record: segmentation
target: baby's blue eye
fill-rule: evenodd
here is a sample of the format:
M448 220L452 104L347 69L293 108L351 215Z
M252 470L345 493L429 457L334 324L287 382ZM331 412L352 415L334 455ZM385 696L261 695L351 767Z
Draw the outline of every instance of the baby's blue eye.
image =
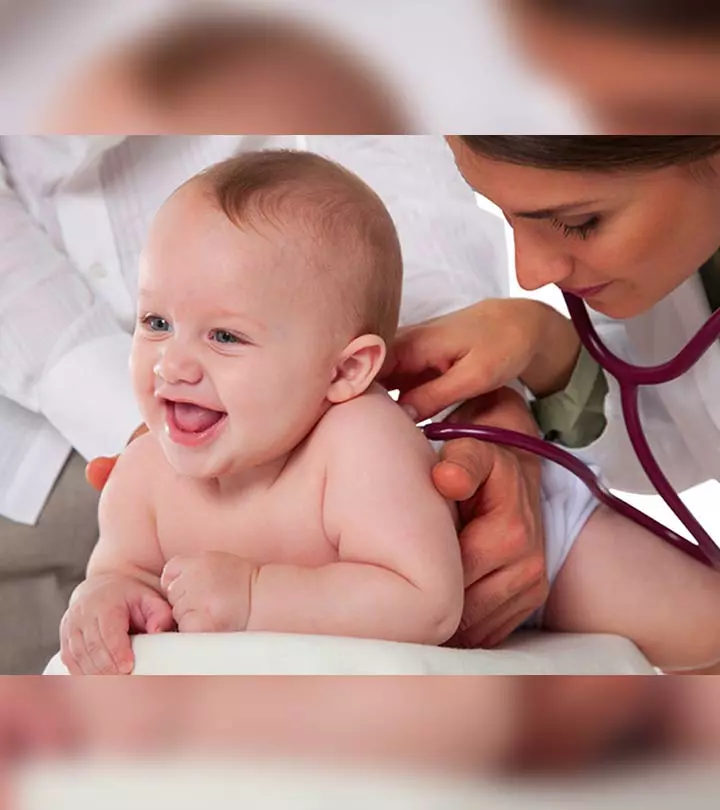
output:
M222 345L229 345L241 343L243 342L238 336L226 330L216 329L211 333L212 339Z
M170 329L170 323L164 318L157 316L146 316L143 320L143 324L147 326L150 331L155 332L168 332Z

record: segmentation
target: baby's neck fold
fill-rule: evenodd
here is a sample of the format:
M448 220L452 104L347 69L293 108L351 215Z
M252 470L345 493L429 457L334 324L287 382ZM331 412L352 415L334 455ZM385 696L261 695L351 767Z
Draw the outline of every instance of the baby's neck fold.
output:
M222 498L231 498L252 491L270 490L279 478L288 462L291 454L287 454L281 457L258 466L251 467L225 475L217 476L207 480L208 485L216 495Z

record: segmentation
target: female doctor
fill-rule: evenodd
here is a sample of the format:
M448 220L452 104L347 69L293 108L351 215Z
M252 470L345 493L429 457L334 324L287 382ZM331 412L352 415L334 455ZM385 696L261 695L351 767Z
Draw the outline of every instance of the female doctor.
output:
M720 136L459 136L448 138L459 169L471 187L498 205L513 229L517 280L526 291L553 284L584 299L604 341L616 354L637 365L654 365L674 356L720 304ZM456 402L491 391L519 378L534 396L533 411L543 434L599 465L609 486L632 492L653 492L629 444L616 383L586 354L570 321L553 309L534 300L485 300L467 309L405 330L395 344L390 379L401 388L401 402L421 420ZM673 383L640 390L640 415L652 449L666 474L677 491L720 476L720 347L714 345L688 374Z

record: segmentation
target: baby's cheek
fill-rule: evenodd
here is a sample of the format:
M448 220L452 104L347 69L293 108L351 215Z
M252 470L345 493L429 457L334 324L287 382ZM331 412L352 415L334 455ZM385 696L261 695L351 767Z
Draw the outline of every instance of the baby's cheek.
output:
M240 417L245 423L258 413L262 413L269 392L274 385L274 371L266 367L253 367L243 361L239 363L229 363L219 367L206 367L205 371L206 383L230 416Z
M143 416L147 420L149 415L159 409L159 404L154 396L155 384L154 368L156 361L154 355L153 348L135 338L131 352L129 366L131 381L136 400Z

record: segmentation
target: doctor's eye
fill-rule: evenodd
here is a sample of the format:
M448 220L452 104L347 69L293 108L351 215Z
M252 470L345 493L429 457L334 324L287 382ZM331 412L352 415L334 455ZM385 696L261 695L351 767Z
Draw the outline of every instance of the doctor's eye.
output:
M557 219L552 219L551 223L555 228L559 230L567 237L575 237L585 240L600 226L600 217L597 215L593 215L584 222L576 225L570 225Z
M169 321L159 316L148 314L141 318L141 324L147 328L150 332L159 333L166 333L170 331L171 327Z

